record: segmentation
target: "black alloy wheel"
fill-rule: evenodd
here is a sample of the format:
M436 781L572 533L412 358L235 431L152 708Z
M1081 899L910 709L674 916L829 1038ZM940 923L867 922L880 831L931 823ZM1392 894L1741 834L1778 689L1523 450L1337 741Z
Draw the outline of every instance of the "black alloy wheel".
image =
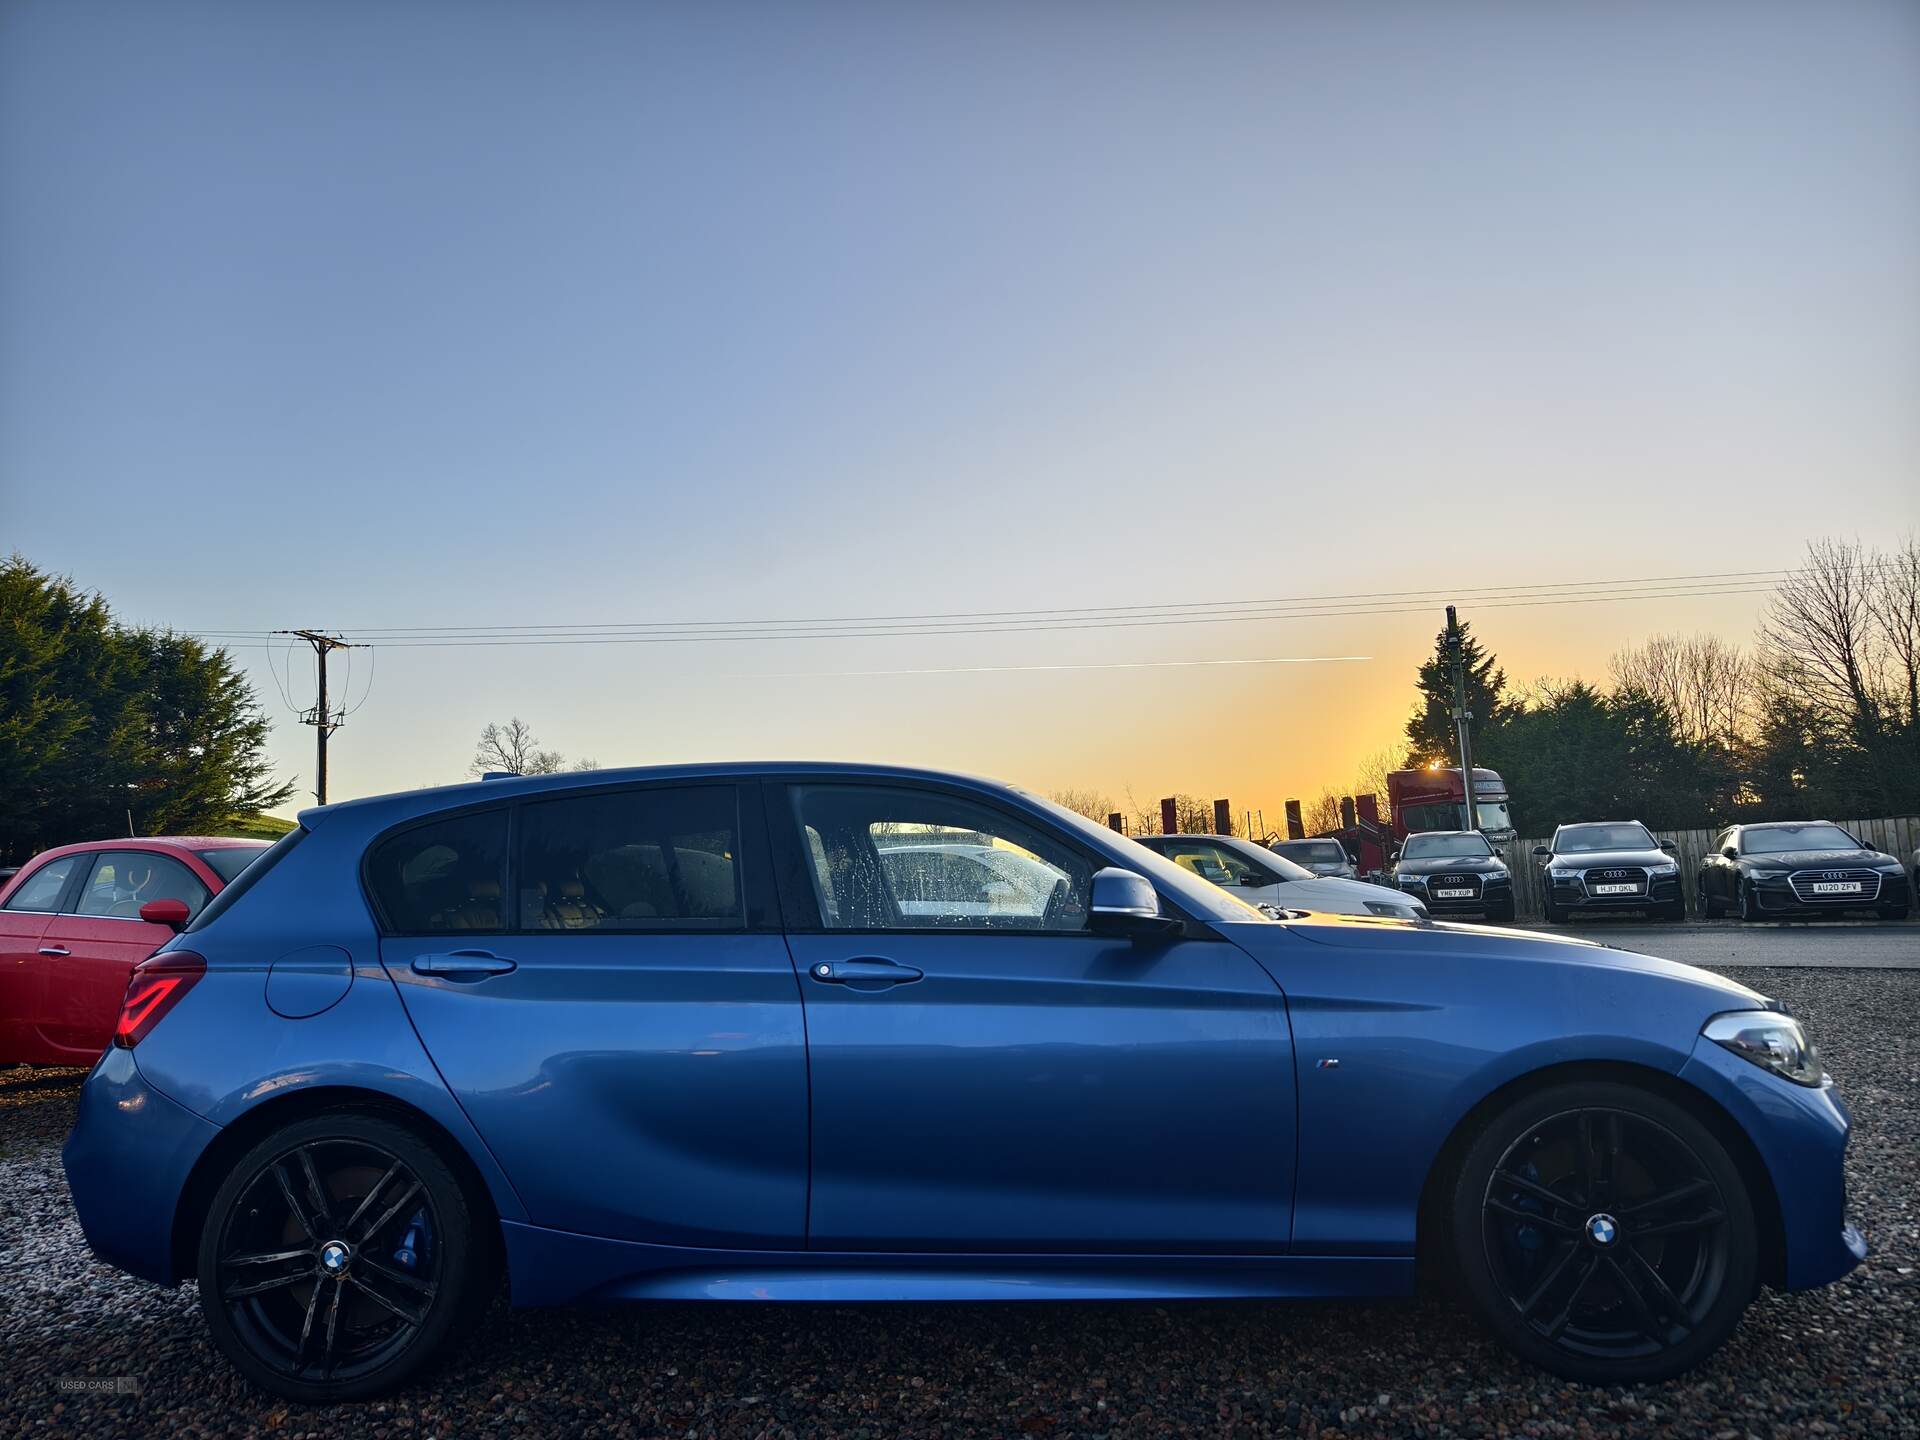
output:
M1690 1368L1726 1340L1757 1288L1757 1235L1751 1204L1737 1168L1719 1141L1685 1109L1658 1095L1613 1081L1557 1086L1522 1100L1482 1131L1466 1157L1453 1196L1452 1230L1461 1277L1488 1327L1522 1356L1569 1378L1605 1384L1662 1379Z
M1762 917L1755 888L1752 882L1743 878L1739 882L1739 918L1744 922L1751 923L1760 921Z
M250 1380L273 1393L308 1402L360 1399L392 1389L428 1362L492 1294L487 1249L476 1241L472 1209L461 1185L436 1152L410 1131L378 1116L353 1113L304 1120L260 1142L239 1161L215 1194L202 1230L198 1267L201 1305L217 1344Z

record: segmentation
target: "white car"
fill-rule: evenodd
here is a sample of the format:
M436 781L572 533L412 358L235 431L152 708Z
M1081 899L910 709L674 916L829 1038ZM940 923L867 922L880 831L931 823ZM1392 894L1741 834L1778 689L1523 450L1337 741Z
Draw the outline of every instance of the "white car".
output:
M890 890L902 916L958 915L976 918L987 923L1040 918L1060 888L1070 885L1070 876L1029 855L987 844L936 842L883 845L876 851Z
M1418 899L1382 886L1356 880L1318 877L1301 866L1250 841L1223 835L1150 835L1131 838L1182 867L1227 889L1247 903L1289 909L1427 920L1427 907Z

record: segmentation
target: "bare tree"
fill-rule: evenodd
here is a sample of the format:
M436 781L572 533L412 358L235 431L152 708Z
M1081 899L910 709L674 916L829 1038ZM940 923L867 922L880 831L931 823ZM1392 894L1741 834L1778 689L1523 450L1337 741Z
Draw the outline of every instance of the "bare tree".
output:
M1868 592L1867 610L1888 668L1888 698L1895 723L1911 730L1920 727L1920 535L1911 534L1893 552L1875 555L1875 579Z
M1339 798L1329 790L1324 790L1318 798L1310 802L1303 810L1303 826L1309 835L1321 834L1341 828L1342 822Z
M556 773L564 767L565 762L559 752L539 749L530 725L515 715L506 724L488 723L481 732L469 773L475 777L501 772L519 775L538 775Z
M1353 793L1356 797L1371 794L1377 797L1384 811L1388 793L1386 776L1391 772L1405 768L1402 764L1406 751L1404 741L1383 747L1362 759L1359 765Z
M1665 705L1682 740L1727 747L1749 736L1754 729L1755 665L1739 646L1717 636L1702 633L1689 637L1660 634L1638 647L1616 652L1609 663L1615 689L1638 689Z
M1109 817L1117 808L1105 793L1089 789L1062 788L1048 792L1048 798L1065 808L1104 825Z
M1873 595L1880 574L1875 558L1858 543L1827 539L1810 542L1805 566L1786 575L1771 599L1757 631L1762 660L1772 684L1782 693L1793 696L1817 716L1864 744L1881 729L1887 695L1887 649L1884 635L1875 620Z
M1175 834L1210 834L1213 829L1213 811L1210 803L1188 794L1179 793L1173 797L1175 813ZM1156 800L1144 805L1137 801L1129 788L1127 795L1131 834L1161 834L1163 817L1160 802Z

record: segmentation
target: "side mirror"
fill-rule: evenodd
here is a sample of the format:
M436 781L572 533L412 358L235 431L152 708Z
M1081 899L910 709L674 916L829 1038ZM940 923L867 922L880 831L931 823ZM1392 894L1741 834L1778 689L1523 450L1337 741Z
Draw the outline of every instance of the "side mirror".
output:
M1552 852L1548 846L1544 845L1536 845L1532 850L1532 855L1539 858L1550 858Z
M1108 867L1095 872L1092 878L1088 929L1096 934L1119 937L1138 938L1164 935L1179 928L1181 921L1161 914L1157 892L1150 881L1134 872L1116 867Z
M1737 848L1731 844L1722 848L1721 853L1725 858L1730 860L1737 859Z
M1678 855L1678 850L1676 843L1671 840L1659 840L1658 845L1660 850L1670 855Z
M176 898L163 898L146 902L139 907L139 918L146 923L166 926L177 933L184 928L190 917L189 909L185 902Z

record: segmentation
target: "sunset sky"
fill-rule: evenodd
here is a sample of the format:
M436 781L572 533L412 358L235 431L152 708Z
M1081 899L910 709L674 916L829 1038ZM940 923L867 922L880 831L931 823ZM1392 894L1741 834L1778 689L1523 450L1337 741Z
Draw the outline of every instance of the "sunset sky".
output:
M1920 523L1920 12L1912 4L908 5L96 5L15 3L0 16L0 542L105 593L124 619L203 632L724 621L1180 604L1749 571L1792 565L1816 534L1885 543ZM1419 613L1010 634L653 644L382 647L335 671L357 709L334 742L333 798L459 779L483 723L520 714L550 747L610 764L781 756L897 759L1148 801L1176 789L1266 810L1348 783L1360 758L1396 739L1441 607ZM1761 597L1749 595L1465 611L1515 679L1604 674L1609 653L1661 630L1750 635ZM310 660L276 681L263 640L233 640L275 718L274 761L311 785ZM1371 657L1323 664L1060 668L1326 656Z

